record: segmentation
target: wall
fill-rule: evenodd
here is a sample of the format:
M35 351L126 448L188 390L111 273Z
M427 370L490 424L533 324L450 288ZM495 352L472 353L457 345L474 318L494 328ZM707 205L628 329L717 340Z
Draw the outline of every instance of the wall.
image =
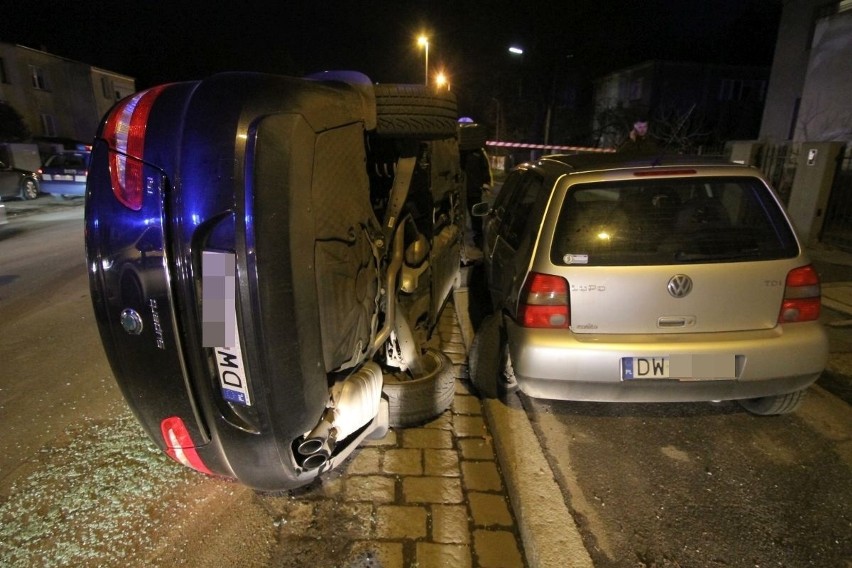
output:
M778 35L760 132L760 139L778 142L790 139L792 122L796 109L796 102L801 96L804 84L810 45L808 40L815 7L826 0L786 0L784 4Z
M125 96L135 91L135 80L130 77L94 68L86 64L34 49L0 42L0 55L5 73L5 81L0 83L0 99L11 105L21 116L34 137L46 136L42 121L42 115L52 116L55 128L54 136L88 143L92 140L101 117L115 102L117 96ZM33 85L32 70L33 66L41 69L45 83L44 88L38 88ZM109 77L111 89L105 92L100 79L103 75Z
M820 20L816 27L794 137L794 141L852 141L852 75L849 68L852 61L852 10L848 10L830 18Z

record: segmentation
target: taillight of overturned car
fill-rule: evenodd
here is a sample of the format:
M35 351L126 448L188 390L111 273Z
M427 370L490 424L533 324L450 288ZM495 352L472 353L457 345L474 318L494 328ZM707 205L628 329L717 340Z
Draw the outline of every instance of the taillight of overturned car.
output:
M167 85L162 85L135 94L118 103L108 114L103 131L103 136L110 147L109 164L110 175L113 192L118 201L130 209L137 211L141 209L144 192L143 164L145 137L148 118L154 102Z
M196 450L196 446L185 424L181 418L177 416L172 416L165 419L161 422L161 431L165 444L165 453L174 460L186 466L206 474L212 475L212 473L202 461Z
M779 316L779 323L788 323L814 321L819 318L821 302L821 290L819 277L813 266L809 265L791 270L787 275L784 295Z
M533 272L528 275L528 277L519 299L518 314L518 321L521 326L529 328L568 328L570 324L570 310L567 280L559 276Z

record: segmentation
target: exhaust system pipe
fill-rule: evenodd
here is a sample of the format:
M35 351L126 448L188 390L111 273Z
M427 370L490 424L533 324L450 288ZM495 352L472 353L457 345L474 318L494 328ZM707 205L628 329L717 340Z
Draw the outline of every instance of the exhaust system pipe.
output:
M299 445L297 449L300 454L305 457L303 464L304 469L314 469L320 467L326 463L330 458L337 440L337 431L333 424L334 416L333 410L329 408L324 413L318 424L311 431Z
M332 387L330 404L315 427L307 434L297 448L298 453L304 457L302 467L306 469L316 469L326 464L331 457L338 441L343 440L375 418L379 411L381 397L383 377L381 369L376 362L368 362L343 381Z
M400 222L394 234L391 262L387 270L385 289L387 297L385 298L386 306L386 317L382 328L378 333L373 343L370 355L375 354L383 345L390 335L395 322L396 312L396 285L397 277L401 269L404 255L404 238L403 234L405 223Z

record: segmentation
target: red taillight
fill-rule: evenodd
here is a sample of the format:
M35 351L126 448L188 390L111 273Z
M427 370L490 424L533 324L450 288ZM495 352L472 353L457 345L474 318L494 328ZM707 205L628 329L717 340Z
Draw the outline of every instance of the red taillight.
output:
M779 316L779 323L786 323L812 321L819 319L821 303L821 293L819 276L811 265L791 270L787 276L784 297Z
M530 273L521 295L518 310L518 319L521 326L532 328L568 328L570 324L570 311L567 281L563 277L539 273Z
M109 167L113 191L117 199L124 205L133 210L141 210L144 192L143 169L142 162L147 122L153 103L167 85L162 85L130 96L115 106L108 116L104 127L103 134L111 149L109 160Z
M180 417L172 416L161 421L161 432L165 442L167 455L176 461L186 466L206 474L212 475L212 472L204 465L195 448L195 445L184 423Z

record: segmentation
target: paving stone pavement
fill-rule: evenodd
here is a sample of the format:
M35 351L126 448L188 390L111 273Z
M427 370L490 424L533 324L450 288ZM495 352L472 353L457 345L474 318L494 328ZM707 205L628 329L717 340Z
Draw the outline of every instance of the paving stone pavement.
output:
M282 539L291 560L295 550L301 550L308 559L314 546L331 547L340 553L333 566L349 568L371 567L392 568L524 568L528 566L521 539L480 401L471 391L467 378L467 358L465 345L453 306L448 304L439 323L436 342L452 361L456 378L455 398L451 408L422 426L403 429L391 429L384 439L366 442L339 468L315 483L277 499L265 499L266 505L279 520ZM330 518L335 529L329 530L325 520Z

